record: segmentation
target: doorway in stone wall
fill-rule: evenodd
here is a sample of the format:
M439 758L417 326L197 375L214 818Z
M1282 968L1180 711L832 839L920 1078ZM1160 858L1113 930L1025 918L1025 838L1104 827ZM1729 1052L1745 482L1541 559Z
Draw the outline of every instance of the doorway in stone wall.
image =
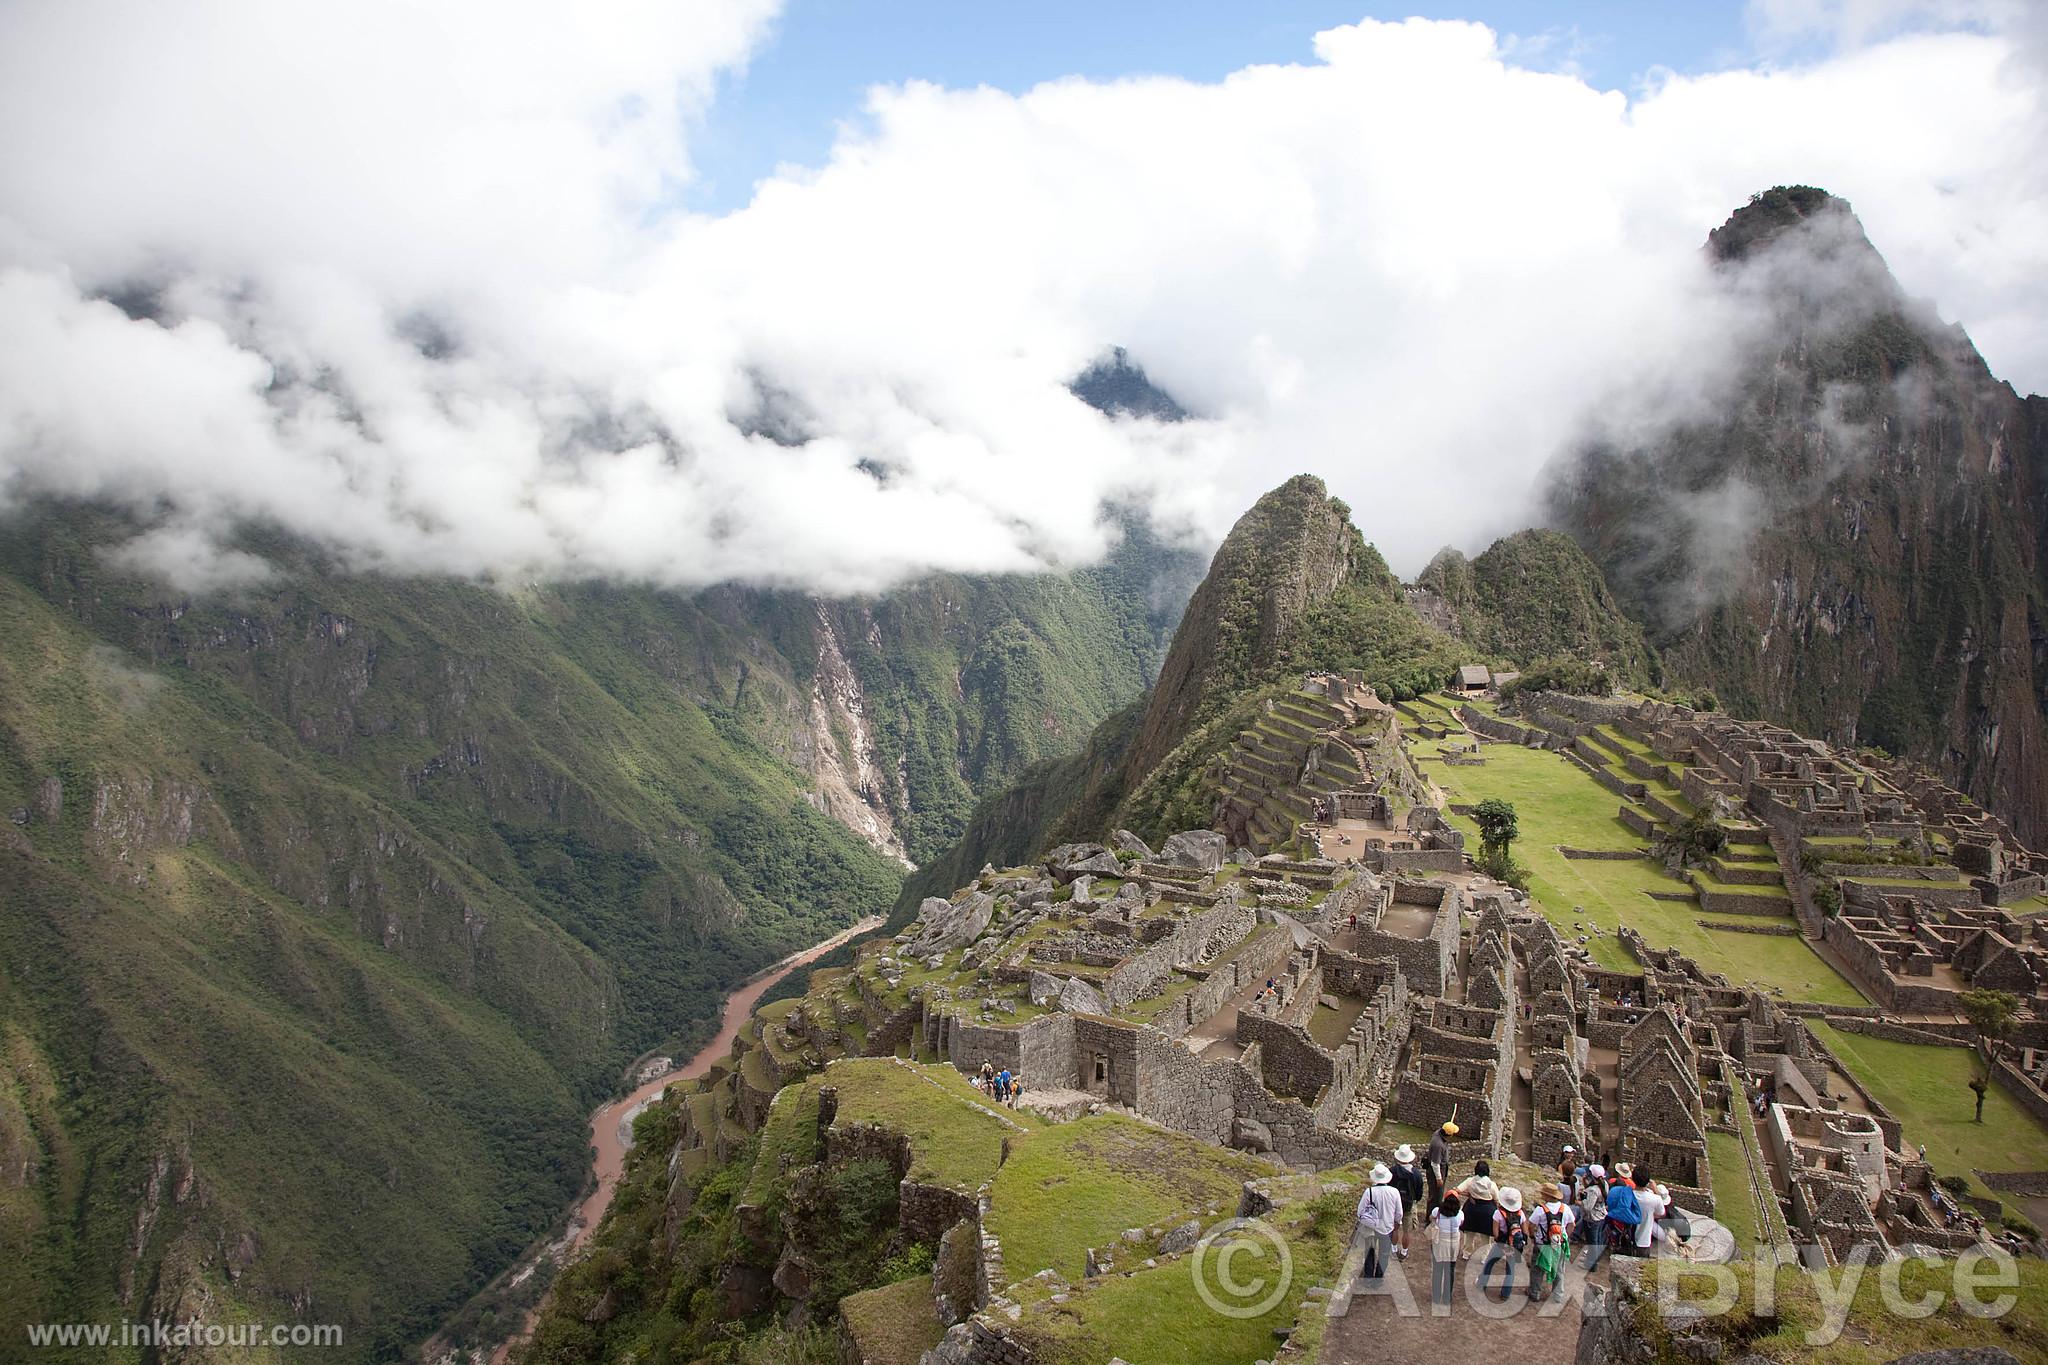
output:
M1107 1095L1109 1091L1109 1060L1106 1054L1093 1053L1086 1074L1086 1084L1090 1093L1098 1095Z

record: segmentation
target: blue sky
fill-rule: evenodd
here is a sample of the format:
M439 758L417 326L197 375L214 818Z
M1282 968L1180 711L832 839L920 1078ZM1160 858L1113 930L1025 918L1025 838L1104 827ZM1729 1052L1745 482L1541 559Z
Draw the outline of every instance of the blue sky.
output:
M1707 0L1647 4L1637 0L1470 0L1466 3L1365 6L1358 0L1033 0L789 0L769 39L743 74L726 78L705 127L691 138L700 178L687 197L693 208L720 213L746 203L754 183L781 163L820 164L829 152L838 122L857 116L866 87L922 79L953 87L985 84L1015 93L1066 74L1096 78L1167 73L1208 81L1249 64L1313 61L1313 33L1367 17L1395 20L1411 16L1472 19L1536 44L1517 49L1517 61L1534 67L1570 64L1596 86L1630 91L1658 66L1689 74L1747 62L1752 57L1742 4Z

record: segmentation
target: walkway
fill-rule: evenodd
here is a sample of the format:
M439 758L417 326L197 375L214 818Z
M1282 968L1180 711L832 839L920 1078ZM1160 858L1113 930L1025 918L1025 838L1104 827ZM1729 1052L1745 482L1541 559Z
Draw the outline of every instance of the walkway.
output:
M1318 1360L1323 1365L1387 1365L1391 1362L1458 1361L1572 1362L1583 1317L1579 1305L1586 1276L1575 1267L1567 1271L1565 1300L1531 1304L1525 1298L1525 1270L1518 1268L1515 1291L1506 1304L1498 1301L1499 1267L1490 1285L1496 1296L1482 1297L1477 1288L1478 1261L1463 1262L1460 1287L1448 1309L1433 1309L1429 1300L1431 1268L1425 1250L1418 1247L1411 1260L1396 1263L1379 1293L1353 1293L1362 1250L1355 1245L1349 1252L1329 1309L1331 1316ZM1595 1278L1605 1281L1604 1268Z

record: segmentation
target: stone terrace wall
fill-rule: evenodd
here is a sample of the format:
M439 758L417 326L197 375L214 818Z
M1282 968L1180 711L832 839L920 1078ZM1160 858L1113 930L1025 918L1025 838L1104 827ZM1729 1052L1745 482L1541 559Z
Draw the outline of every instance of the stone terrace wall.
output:
M1236 1040L1242 1044L1257 1043L1261 1049L1262 1075L1267 1088L1313 1104L1337 1079L1339 1070L1337 1058L1316 1044L1301 1025L1241 1012L1237 1020Z
M1164 980L1177 963L1194 959L1213 935L1245 911L1238 905L1234 886L1214 907L1189 916L1174 930L1112 971L1102 986L1103 994L1113 1008L1121 1008L1148 993Z

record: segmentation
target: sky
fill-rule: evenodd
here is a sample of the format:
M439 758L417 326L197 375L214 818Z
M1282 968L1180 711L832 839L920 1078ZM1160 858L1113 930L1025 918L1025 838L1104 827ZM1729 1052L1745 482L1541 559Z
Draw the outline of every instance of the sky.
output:
M1314 33L1365 17L1479 20L1493 28L1522 62L1580 72L1599 89L1633 90L1659 68L1694 74L1743 61L1765 35L1750 31L1742 4L1561 3L1556 0L1373 7L1319 0L1129 0L1114 5L1070 0L964 6L939 0L795 0L781 11L746 64L726 74L695 143L699 177L687 197L694 206L719 213L740 207L780 165L815 165L827 158L841 122L857 118L868 87L922 80L956 88L984 85L1019 95L1038 83L1074 76L1103 81L1150 74L1213 82L1245 66L1310 60Z
M244 527L275 526L323 546L347 569L519 582L603 578L689 588L733 580L836 593L879 591L922 573L1060 570L1105 554L1120 506L1144 509L1164 534L1211 545L1259 492L1302 470L1322 475L1400 572L1529 523L1547 464L1624 406L1676 419L1722 402L1755 323L1752 304L1711 281L1699 244L1747 195L1777 183L1818 183L1850 199L1906 291L1970 332L1996 373L2030 392L2048 388L2048 17L2018 0L1760 0L1745 7L1481 4L1405 18L1311 3L1091 6L632 0L595 8L513 0L228 3L224 0L0 2L0 504L89 497L128 507L139 530L115 557L185 593L236 590L273 572L236 543ZM1067 381L1119 344L1197 416L1179 424L1102 416L1072 398Z

